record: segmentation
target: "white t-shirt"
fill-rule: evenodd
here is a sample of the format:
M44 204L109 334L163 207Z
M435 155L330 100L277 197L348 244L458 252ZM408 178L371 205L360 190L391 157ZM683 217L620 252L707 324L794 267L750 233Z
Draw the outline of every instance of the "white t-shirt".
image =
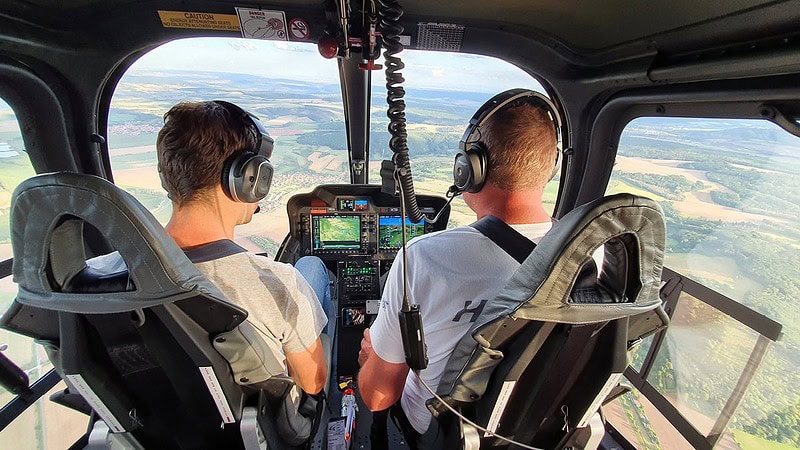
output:
M313 290L303 277L292 265L278 262L249 252L242 252L217 259L195 263L196 267L215 285L222 291L228 301L249 311L247 320L259 332L270 348L277 360L285 364L283 352L300 352L309 349L320 335L327 322L326 316Z
M408 244L408 273L409 295L411 303L420 305L429 364L421 374L427 384L435 391L451 354L477 318L487 302L496 296L519 266L518 262L488 238L472 227L466 226L414 238ZM370 332L374 352L383 360L390 363L404 363L405 359L398 317L402 304L402 253L399 253L388 275L379 312ZM431 416L424 403L432 396L411 371L405 383L401 404L412 426L422 434L428 429ZM517 231L537 243L551 227L551 222L511 226Z
M303 277L292 265L279 262L245 251L231 241L221 239L187 251L187 255L194 261L196 268L223 293L228 301L249 311L247 320L260 335L275 360L280 363L284 373L288 373L285 360L285 352L299 352L308 349L316 340L327 323L327 318L313 290ZM118 251L88 260L87 265L99 272L108 274L128 270ZM271 355L263 355L264 360Z

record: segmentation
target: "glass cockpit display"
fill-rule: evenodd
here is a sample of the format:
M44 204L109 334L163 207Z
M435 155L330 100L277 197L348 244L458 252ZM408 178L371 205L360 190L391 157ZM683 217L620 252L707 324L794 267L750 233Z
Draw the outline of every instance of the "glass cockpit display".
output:
M379 222L378 239L379 243L378 248L382 250L395 250L400 248L402 244L402 237L401 216L379 216ZM425 233L425 226L424 222L414 223L408 218L406 218L406 234L408 240Z
M361 245L361 220L359 216L355 215L314 215L312 218L312 232L313 250L339 249L359 249Z

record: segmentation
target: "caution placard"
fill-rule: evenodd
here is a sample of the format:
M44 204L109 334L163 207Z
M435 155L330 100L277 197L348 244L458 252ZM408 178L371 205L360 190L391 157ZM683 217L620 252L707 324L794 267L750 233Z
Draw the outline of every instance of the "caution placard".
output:
M240 31L240 25L237 15L178 11L163 11L159 10L158 13L163 26L167 28L202 29L226 31Z
M284 41L288 40L287 25L285 15L283 11L263 10L237 7L236 9L241 25L241 33L244 38L270 40L280 40Z

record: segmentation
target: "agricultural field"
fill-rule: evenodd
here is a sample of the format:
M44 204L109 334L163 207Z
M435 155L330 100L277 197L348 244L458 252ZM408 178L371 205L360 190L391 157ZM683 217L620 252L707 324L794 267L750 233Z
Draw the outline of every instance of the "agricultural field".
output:
M640 119L629 125L622 137L608 193L629 192L650 197L662 204L668 223L666 265L784 324L785 337L774 345L734 419L724 444L730 448L760 448L747 435L800 446L800 392L783 387L800 385L800 329L791 302L800 296L800 231L796 219L800 210L800 182L791 176L800 170L797 140L776 127L754 121ZM346 134L343 126L338 87L260 80L258 90L236 96L235 101L261 114L276 139L275 161L278 172L273 192L262 207L266 212L239 231L239 238L250 247L275 248L288 231L284 205L290 196L322 183L346 182ZM682 411L705 425L718 414L751 349L753 339L738 324L718 318L699 302L687 300L690 320L675 321L654 380ZM126 132L110 135L115 175L130 187L151 190L143 198L161 219L169 214L157 197L157 178L143 172L153 169L154 154L146 146L154 141L161 112L154 109L153 97L164 110L178 98L226 98L221 86L234 86L253 81L248 77L208 85L210 75L184 76L183 92L172 89L167 96L153 96L153 82L144 74L127 77L113 103L111 129ZM411 89L407 93L409 141L416 192L441 196L451 184L452 160L467 119L485 99L485 94ZM382 94L373 90L370 181L379 182L380 159L391 158ZM462 199L453 202L449 227L467 224L476 219ZM552 210L559 186L556 179L547 186L544 204ZM655 437L644 448L674 448ZM633 424L649 423L648 413L636 414ZM638 400L628 400L628 414L645 409L632 407ZM703 323L713 325L710 330L698 331ZM701 362L714 362L713 370Z
M667 252L665 265L783 324L783 337L772 346L718 447L734 449L800 448L800 394L796 387L800 381L800 329L794 304L800 296L800 245L800 225L796 220L800 207L800 184L795 177L800 165L800 141L772 124L751 120L640 119L631 122L621 138L614 172L606 193L632 192L653 198L661 204L667 220ZM709 432L745 367L757 337L753 331L684 293L648 380L702 433ZM642 448L685 448L676 444L657 416L651 421L640 395L629 394L621 403L627 417L626 423ZM634 359L634 365L644 354L643 350Z
M757 121L672 119L639 119L628 125L620 141L616 165L606 193L629 192L654 198L663 208L667 222L667 266L783 324L785 336L771 347L731 424L719 448L747 450L800 448L800 321L794 305L800 295L800 178L800 141L776 127ZM319 184L348 183L346 140L339 85L224 73L173 71L130 71L120 82L111 104L108 139L114 180L146 206L164 224L172 211L157 174L155 140L168 108L182 100L228 99L259 115L276 142L273 162L277 169L271 191L250 223L237 228L236 241L250 250L274 255L289 229L285 205L292 195L307 192ZM697 300L685 295L648 380L703 432L711 428L752 351L754 333ZM487 94L408 88L407 93L409 142L416 192L442 196L452 182L452 161L468 118L485 99ZM642 396L633 392L609 408L609 416L638 447L652 449L684 448L686 443ZM7 217L11 193L19 182L33 174L12 111L0 107L0 215ZM380 161L390 157L383 93L373 88L369 179L378 184ZM43 351L29 339L0 333L11 355L33 378L48 368ZM37 405L24 426L52 442L49 430L60 410ZM476 218L461 198L453 201L449 227L469 224ZM0 260L11 255L7 220L0 220ZM0 308L9 304L16 289L10 281L0 285ZM546 186L545 208L554 209L559 179ZM23 440L22 434L0 435L0 448L11 448L6 436ZM642 350L633 361L641 365Z

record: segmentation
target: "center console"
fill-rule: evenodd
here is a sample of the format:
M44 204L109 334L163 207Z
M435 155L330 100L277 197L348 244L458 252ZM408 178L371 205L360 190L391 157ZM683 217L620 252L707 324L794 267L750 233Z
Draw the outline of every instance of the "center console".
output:
M278 260L293 263L302 256L313 255L322 259L330 271L335 274L334 291L338 319L337 330L338 354L337 363L339 376L357 373L357 356L363 330L378 311L382 290L382 280L390 268L402 243L402 225L399 198L382 192L378 185L322 185L307 194L294 195L287 204L291 232L278 254ZM406 217L406 235L408 240L421 235L445 229L450 214L447 209L435 223L413 223ZM432 218L447 204L444 197L418 195L417 200L423 214Z

